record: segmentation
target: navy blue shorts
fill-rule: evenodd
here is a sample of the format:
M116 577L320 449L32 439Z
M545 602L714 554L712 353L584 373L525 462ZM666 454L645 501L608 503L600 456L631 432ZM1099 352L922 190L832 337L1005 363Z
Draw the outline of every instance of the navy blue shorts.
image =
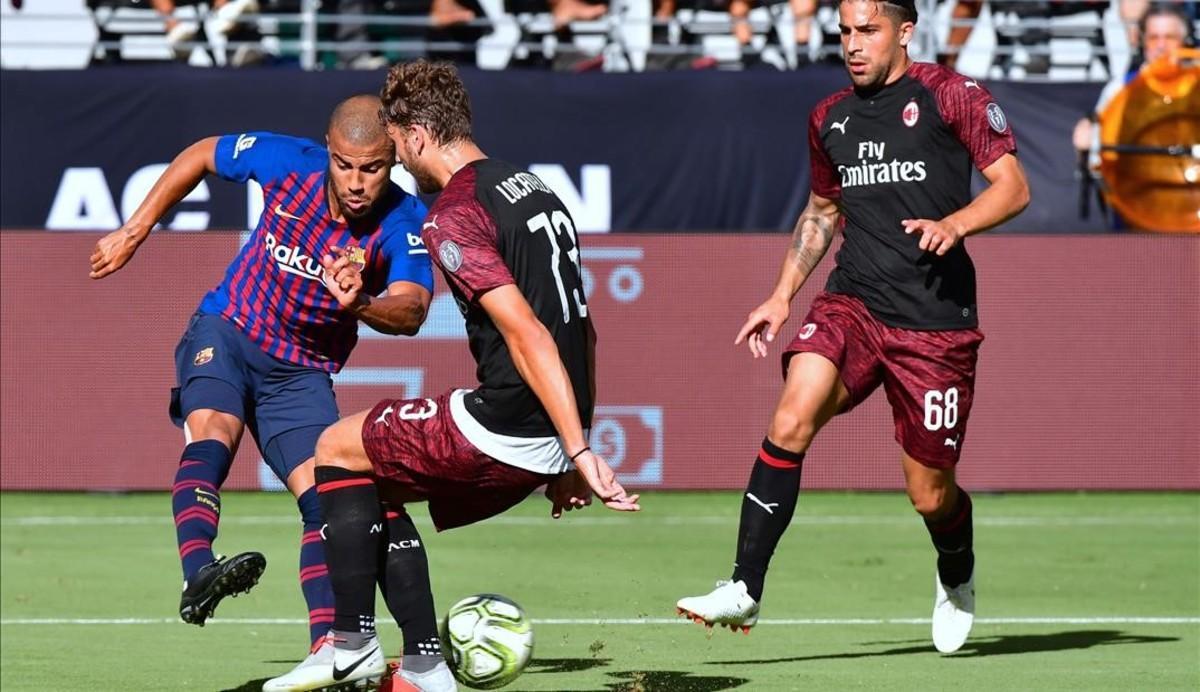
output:
M323 430L338 420L339 416L330 376L324 371L279 360L265 353L234 326L219 316L197 313L192 317L175 353L177 385L172 391L170 414L175 425L181 426L191 412L202 409L211 409L234 415L244 422L252 434L264 459L280 480L285 482L292 470L313 456L317 440Z

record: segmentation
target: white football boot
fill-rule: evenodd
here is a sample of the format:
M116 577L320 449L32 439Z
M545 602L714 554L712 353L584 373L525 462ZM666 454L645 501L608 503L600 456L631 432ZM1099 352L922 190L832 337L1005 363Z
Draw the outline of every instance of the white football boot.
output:
M694 621L705 625L710 631L714 625L727 627L732 631L740 630L747 635L758 619L759 605L748 593L744 581L717 581L717 587L707 595L681 598L677 603L677 612L688 617Z
M327 638L302 662L288 674L268 681L263 687L264 692L298 692L330 688L339 690L374 688L388 668L378 640L372 636L360 649L352 650L336 649L331 636Z
M932 636L935 647L940 653L953 653L963 646L971 630L975 614L975 594L973 573L967 581L953 588L945 587L935 572L935 602L932 617Z
M314 685L327 684L330 679L334 658L334 646L332 637L327 635L316 642L307 657L288 673L264 682L263 692L290 692L317 689Z

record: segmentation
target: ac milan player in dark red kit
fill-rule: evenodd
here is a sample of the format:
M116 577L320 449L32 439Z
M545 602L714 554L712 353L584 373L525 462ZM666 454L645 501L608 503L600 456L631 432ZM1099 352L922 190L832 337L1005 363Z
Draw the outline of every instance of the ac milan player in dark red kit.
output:
M1019 214L1029 201L1028 187L1006 115L981 83L940 66L913 62L906 53L918 18L913 0L840 0L839 21L843 51L852 86L825 98L811 113L808 131L812 165L811 198L797 222L774 292L750 313L734 342L746 342L754 357L763 357L790 313L790 302L827 250L839 228L844 236L833 271L783 355L786 384L755 461L743 500L733 576L707 595L680 599L677 610L700 622L748 631L757 621L768 563L795 510L805 452L824 423L862 402L882 384L892 408L909 499L926 524L937 554L932 637L940 652L958 651L969 634L975 611L971 499L954 481L971 406L977 354L983 336L978 327L974 269L964 239ZM979 169L990 185L975 199L970 196L971 166Z
M333 665L298 689L317 689L379 678L386 669L375 629L376 583L405 639L401 668L392 674L393 689L450 692L457 687L441 653L424 547L403 505L425 501L438 531L468 525L504 512L545 484L552 516L589 504L593 495L615 511L639 511L638 495L626 493L609 465L591 450L587 438L594 407L595 337L584 292L579 242L572 220L561 200L535 175L485 155L472 140L469 97L453 65L421 61L393 66L381 94L381 117L399 159L425 193L441 192L423 223L422 236L463 314L479 384L446 392L435 398L387 399L326 429L317 444L315 473L325 518L325 547L335 599Z

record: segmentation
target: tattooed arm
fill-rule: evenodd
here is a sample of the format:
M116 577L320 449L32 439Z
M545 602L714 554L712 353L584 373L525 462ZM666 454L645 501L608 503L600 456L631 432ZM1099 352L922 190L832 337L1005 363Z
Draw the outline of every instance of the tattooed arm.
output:
M745 340L754 357L766 357L767 343L772 341L789 316L791 300L826 253L840 224L841 212L835 200L825 198L812 193L807 206L798 219L792 237L792 241L787 253L774 291L767 300L751 312L735 339L735 345Z

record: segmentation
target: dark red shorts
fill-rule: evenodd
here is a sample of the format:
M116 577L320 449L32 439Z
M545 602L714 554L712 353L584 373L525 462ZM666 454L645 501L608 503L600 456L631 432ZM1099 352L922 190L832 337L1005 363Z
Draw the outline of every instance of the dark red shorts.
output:
M364 447L379 480L381 499L389 502L389 494L416 495L428 501L431 518L439 531L471 524L502 513L520 502L554 477L505 464L481 452L464 437L452 418L449 402L451 391L434 398L383 400L372 409L365 420L362 433Z
M860 300L851 296L822 292L814 300L797 336L791 341L783 355L785 373L790 358L797 353L808 352L823 356L834 364L851 397L850 408L862 402L882 383L892 408L896 439L907 454L926 465L937 468L951 468L958 462L964 440L972 401L978 349L985 336L977 329L922 331L890 327L875 319Z

